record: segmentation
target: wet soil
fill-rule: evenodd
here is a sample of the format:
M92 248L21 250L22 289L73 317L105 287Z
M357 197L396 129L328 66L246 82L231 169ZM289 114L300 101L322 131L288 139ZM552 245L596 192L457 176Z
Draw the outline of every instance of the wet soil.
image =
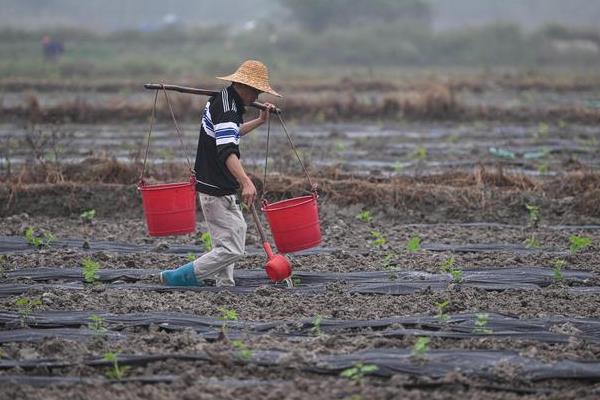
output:
M373 123L290 123L289 129L304 162L316 169L335 167L344 172L362 176L377 175L389 176L404 175L416 176L447 171L470 171L478 165L495 166L499 164L508 171L536 176L552 176L579 166L598 167L600 131L595 124L540 122L441 122L377 121ZM29 164L42 157L49 161L68 163L80 162L88 158L113 157L120 161L130 162L143 160L148 130L148 124L127 122L103 124L34 124L30 123L0 124L0 138L6 145L0 163L0 172L6 174L9 162L14 174L20 165ZM181 124L184 143L183 149L171 122L161 121L154 126L149 157L150 163L186 162L186 157L193 158L199 127L194 123ZM281 173L292 173L301 171L278 121L273 121L269 138L269 170ZM262 172L266 156L267 130L263 126L240 143L245 165Z
M29 385L6 384L5 395L25 398L82 396L89 398L126 394L131 398L238 398L265 397L305 398L307 393L316 398L387 398L402 394L409 398L525 398L593 398L598 387L592 383L562 381L521 382L500 373L494 383L456 373L441 379L396 375L391 378L365 377L357 382L339 377L316 374L305 369L316 358L329 354L344 354L375 348L413 348L415 336L383 337L370 329L349 333L327 334L298 338L271 333L243 336L241 340L252 352L283 350L288 356L283 364L272 366L240 362L237 349L227 340L207 340L190 330L166 332L155 325L145 328L127 328L123 339L112 340L99 338L81 342L58 338L38 342L4 343L1 347L4 360L55 359L73 362L115 351L125 354L208 353L217 358L210 361L165 360L133 367L126 372L128 377L172 376L170 383L102 383L109 368L78 365L58 369L2 370L0 376L16 375L91 378L98 383L34 388ZM427 291L401 296L355 294L350 292L348 282L329 283L324 293L303 294L266 284L244 295L227 291L158 293L152 291L114 290L102 284L80 291L49 289L42 293L31 290L25 297L42 300L35 312L54 310L97 310L118 314L153 311L180 312L220 318L223 308L236 310L240 321L312 320L318 315L326 319L371 320L404 315L437 315L436 302L449 301L447 312L500 313L526 318L543 318L558 316L600 318L600 296L596 294L574 294L567 291L569 283L558 281L538 290L520 290L488 291L454 285L440 293ZM391 269L440 273L440 265L452 255L458 268L490 268L524 266L541 266L552 270L555 259L565 259L565 269L598 273L600 226L540 226L514 225L488 223L472 224L402 224L376 212L370 222L361 221L356 215L362 210L360 206L341 208L325 205L321 209L323 245L333 251L314 255L290 255L295 271L335 272L376 271ZM20 214L3 218L0 235L20 236L29 225L41 232L52 232L56 237L158 245L201 243L194 235L172 238L149 238L140 218L96 219L91 224L76 218L39 217ZM78 268L84 256L98 260L105 269L139 268L144 269L171 268L186 262L184 255L156 252L127 254L74 248L51 248L5 253L1 255L3 272L39 267ZM484 337L468 339L431 338L430 349L508 350L546 362L565 360L596 361L600 353L600 346L580 339L552 344L529 340ZM499 250L466 252L421 250L413 253L406 249L407 241L416 235L423 239L423 248L433 244L504 244L521 245L521 250ZM569 235L585 235L592 239L592 246L574 254L569 253ZM264 256L254 254L238 264L238 270L262 268ZM16 295L0 298L0 309L18 311ZM533 235L540 243L540 249L526 249L522 244ZM388 241L382 246L374 245L372 231L379 231ZM257 234L251 227L248 239L249 246L257 246ZM583 286L599 284L595 278ZM199 232L203 232L203 223L198 221Z
M242 291L223 289L160 291L148 289L158 282L150 273L138 279L141 289L123 289L123 282L84 285L71 279L48 279L44 282L12 277L11 272L42 268L81 268L84 257L98 262L101 269L151 271L173 268L188 262L188 255L169 252L177 246L196 245L194 256L203 251L200 233L207 231L199 214L196 235L152 239L147 234L137 189L145 140L148 105L139 95L104 92L84 104L73 94L44 93L25 105L24 95L7 93L5 108L21 107L26 121L4 118L0 126L2 149L0 165L0 287L23 285L26 293L0 296L0 312L10 312L14 320L0 325L0 332L34 333L31 316L56 311L124 314L157 312L188 313L198 317L224 318L226 311L236 310L236 323L290 322L306 328L300 336L279 328L259 332L231 329L204 336L190 328L172 330L158 324L140 326L108 325L104 335L85 325L70 328L87 335L4 341L0 344L0 399L126 398L131 399L263 398L318 399L596 399L600 394L600 377L594 375L535 380L521 376L519 367L500 357L485 377L454 368L440 376L415 370L382 377L369 374L352 379L314 368L327 355L345 356L366 350L413 350L420 334L399 326L397 336L372 327L320 332L316 320L378 320L398 316L437 318L442 303L446 314L502 314L522 319L588 318L592 326L588 336L571 323L550 324L548 331L562 335L560 341L533 339L524 331L511 336L487 335L460 337L442 336L451 324L429 325L430 342L425 352L455 350L466 356L478 351L511 352L551 366L560 361L583 361L595 367L600 354L594 326L600 319L600 208L598 204L599 131L594 89L569 87L560 93L542 83L526 93L521 86L499 85L503 88L459 86L443 101L388 92L372 101L375 114L361 119L370 96L382 88L369 87L338 109L321 93L305 92L290 104L309 113L289 124L301 158L315 175L322 192L319 201L323 249L311 254L289 254L295 273L341 273L312 292L310 280L297 282L297 290L263 281ZM543 267L549 279L542 285L522 286L518 276L508 276L509 285L491 290L458 281L436 288L426 286L406 294L357 294L347 273L381 271L395 283L395 274L424 272L450 280L448 270L500 270L513 275L514 268ZM195 149L197 125L185 122L184 151L166 118L155 127L147 179L160 182L186 178L185 160ZM307 189L299 164L276 123L270 133L268 200L293 197ZM243 140L243 160L261 191L267 132L263 129ZM255 229L247 215L249 255L237 264L238 275L262 270L265 261ZM123 380L109 379L110 363L93 363L112 351L124 356L167 356L129 365ZM11 248L30 226L38 236L47 233L79 245ZM76 120L102 123L44 123L39 107ZM588 236L592 244L579 251L569 250L572 235ZM178 115L191 115L197 104L189 101L176 105ZM540 221L531 221L526 205L539 206ZM98 215L90 222L82 221L80 212L94 208ZM563 278L572 270L592 274L586 279ZM422 118L421 123L397 118L400 111ZM418 236L422 247L410 252L407 241ZM331 122L348 112L357 123ZM109 244L128 243L134 251L122 252ZM94 247L97 242L109 243L102 251ZM472 113L461 117L461 106ZM434 370L438 364L423 362ZM393 101L381 102L390 94ZM117 118L108 124L105 117Z

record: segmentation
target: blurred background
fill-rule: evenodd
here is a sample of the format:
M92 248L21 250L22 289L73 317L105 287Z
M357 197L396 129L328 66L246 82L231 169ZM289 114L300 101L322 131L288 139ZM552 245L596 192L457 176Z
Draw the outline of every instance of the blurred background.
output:
M263 60L269 67L272 86L285 97L261 96L260 101L271 101L281 108L303 163L315 174L326 196L343 204L374 203L369 190L356 189L365 182L381 183L410 221L438 221L437 215L464 220L522 221L526 204L536 204L557 222L594 224L600 216L600 79L600 0L301 0L0 0L0 205L0 215L23 212L71 216L92 208L105 215L141 211L135 186L143 169L148 182L172 182L187 177L197 144L200 119L207 97L172 92L168 95L182 134L177 135L165 94L143 89L143 83L152 82L218 89L227 84L214 78L233 72L245 58ZM303 171L282 130L282 123L274 116L269 136L265 125L241 142L244 165L260 189L268 165L270 192L274 200L305 192ZM43 203L36 191L14 195L21 184L83 184L80 194L64 199L50 194ZM107 187L104 196L88 196L103 184L120 184L135 201L125 204ZM514 189L520 196L507 208L502 199L495 203L481 194ZM417 191L406 203L397 193ZM528 198L530 190L541 190L537 201ZM246 120L254 118L258 111L249 107ZM464 187L474 192L464 196Z
M65 166L70 163L88 163L91 156L109 162L111 173L101 174L100 181L136 182L138 161L142 160L155 93L142 88L146 81L217 89L226 84L214 77L232 73L245 58L262 59L269 67L273 87L285 97L260 96L263 101L273 101L284 110L307 162L323 172L378 176L396 176L471 171L478 166L501 167L522 174L545 177L583 168L600 168L600 26L600 0L218 0L0 0L0 179L50 182L99 176L95 172L84 176L69 174ZM158 99L150 158L157 166L153 175L168 179L167 163L180 167L194 154L198 131L198 120L207 98L170 92L175 114L182 124L185 146L180 146L163 93ZM246 165L260 169L265 161L265 128L242 144ZM294 157L274 157L272 165L275 171L297 173ZM288 145L276 122L274 142L282 155L289 155ZM133 165L127 178L120 178L125 169L111 160ZM27 166L31 172L25 180L19 166ZM248 119L256 115L256 110L249 110ZM42 172L30 167L41 164Z
M336 76L393 77L401 71L465 69L563 69L593 72L600 60L600 2L596 0L372 0L249 0L242 1L176 0L1 0L0 5L0 74L4 77L59 78L206 78L231 71L245 58L257 58L265 61L279 78Z

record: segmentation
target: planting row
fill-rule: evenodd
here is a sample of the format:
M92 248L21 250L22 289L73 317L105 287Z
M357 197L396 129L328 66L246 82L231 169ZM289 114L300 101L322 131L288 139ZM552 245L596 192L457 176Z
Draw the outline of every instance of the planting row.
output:
M526 290L535 290L557 283L579 286L568 289L576 292L582 290L589 293L599 289L595 286L589 286L589 282L596 277L593 273L538 267L503 267L480 269L454 269L442 274L437 274L415 271L403 271L395 268L388 271L340 273L306 272L298 271L293 275L294 289L284 289L284 285L277 285L283 290L305 293L316 293L326 291L328 285L338 282L348 284L348 290L352 293L401 295L415 293L422 291L446 291L451 285L495 291L515 289ZM100 270L96 268L82 270L67 268L38 268L38 269L14 271L6 274L7 278L20 281L31 280L39 282L58 281L69 281L73 283L48 283L44 284L10 283L0 284L0 297L19 295L31 290L44 291L55 289L70 290L88 290L94 285L103 282L113 282L104 285L103 290L147 290L164 292L175 291L217 291L222 289L208 286L198 287L172 287L149 283L125 283L143 280L153 280L159 270L116 269L112 270ZM236 273L236 286L224 289L234 293L251 293L269 282L263 270L241 270Z
M34 251L41 248L58 249L79 249L95 251L104 251L122 254L156 252L170 254L200 254L206 251L206 245L167 244L163 242L158 244L150 245L123 243L112 241L91 241L79 239L57 239L52 235L47 233L39 236L33 236L33 231L29 231L25 237L13 236L0 236L0 253ZM567 249L546 248L534 243L535 238L531 239L532 243L520 244L491 243L461 244L422 243L420 238L415 236L406 245L408 250L414 252L421 250L461 253L474 252L507 252L524 253L539 252L552 253L560 256L569 254ZM591 239L583 236L571 235L571 249L575 252L590 245ZM297 255L325 254L336 250L332 248L318 247L293 253ZM371 230L372 246L379 247L387 243L387 239L378 231ZM246 252L250 255L256 255L261 253L260 248L250 246Z
M323 356L299 366L289 361L289 353L281 351L253 351L249 354L241 350L231 356L231 363L249 364L269 368L282 368L320 374L333 374L354 379L361 379L367 375L387 377L397 374L442 378L450 373L458 371L466 377L481 378L492 381L504 377L503 369L508 368L519 371L519 380L533 382L563 379L585 379L589 381L600 381L600 363L596 362L561 361L548 363L507 351L439 350L429 350L426 341L422 341L420 346L412 351L392 348L383 348L342 355ZM111 368L109 375L116 380L123 379L129 367L172 360L181 363L206 362L211 363L223 360L227 355L216 356L204 352L189 354L170 353L164 354L140 354L132 355L112 354L99 358L94 358L73 362L61 360L28 360L24 361L0 360L0 369L8 369L19 368L24 370L57 369L84 365L99 368ZM3 381L27 383L27 379L17 379L11 375L1 375ZM70 379L62 383L85 383L90 381ZM154 377L148 377L148 383L153 383ZM35 383L36 376L32 376L30 382ZM60 383L60 378L49 382ZM166 380L158 379L158 383Z
M25 310L18 312L0 312L0 325L6 329L0 332L0 343L21 342L36 342L56 338L76 340L87 340L93 337L100 337L108 339L121 339L132 334L132 328L148 328L155 326L164 331L182 331L190 328L207 340L214 340L226 338L235 339L251 335L273 334L277 336L302 337L313 337L323 335L360 335L364 337L400 338L410 336L436 337L454 339L487 338L525 340L552 343L566 343L574 339L600 343L600 319L576 318L549 315L543 318L528 319L488 312L451 314L446 311L449 301L435 303L438 311L436 315L399 316L374 320L347 320L327 319L318 315L313 318L289 321L252 322L239 320L236 311L221 306L219 318L172 312L155 312L123 314L83 311L49 311L30 313Z

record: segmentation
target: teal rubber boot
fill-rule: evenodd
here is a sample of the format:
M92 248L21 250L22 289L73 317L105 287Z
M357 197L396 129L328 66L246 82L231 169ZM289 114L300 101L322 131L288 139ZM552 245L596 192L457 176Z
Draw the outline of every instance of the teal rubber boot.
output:
M160 273L160 282L168 286L203 286L203 283L196 278L194 271L194 267L193 262L191 262L173 270L165 270Z

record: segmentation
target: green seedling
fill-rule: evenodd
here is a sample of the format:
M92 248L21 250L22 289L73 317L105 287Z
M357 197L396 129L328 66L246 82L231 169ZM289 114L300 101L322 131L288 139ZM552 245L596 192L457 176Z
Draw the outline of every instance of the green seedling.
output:
M341 142L337 141L339 142L335 142L334 146L335 152L340 153L344 152L346 149L346 145L342 142Z
M88 328L93 331L95 335L103 335L107 330L105 319L101 316L95 314L91 314L89 318L90 322L88 324Z
M80 218L84 221L89 223L92 222L96 215L96 211L95 209L92 209L85 211L80 214Z
M302 282L301 278L297 276L292 276L292 282L294 286L295 287L301 284Z
M371 211L367 210L365 210L356 215L356 218L363 222L370 222L373 218Z
M99 283L99 277L98 272L100 268L100 264L96 261L89 258L84 258L82 261L82 271L85 283L94 284Z
M558 123L559 128L562 130L563 130L567 127L567 123L564 120L560 119Z
M240 357L245 361L250 361L252 357L252 352L250 348L241 340L234 340L230 343L234 346L233 347L239 350Z
M460 141L460 135L453 133L445 138L446 141L450 143L456 143Z
M533 235L530 236L530 237L526 239L525 244L526 248L531 249L535 248L539 248L541 245L541 244L537 238Z
M377 366L373 364L366 364L359 362L353 366L342 371L340 374L341 377L353 380L361 380L365 376L369 374L373 373L378 370Z
M394 269L395 265L395 263L393 262L395 255L394 253L388 253L385 257L383 261L383 268L387 270Z
M440 323L445 323L449 320L449 316L448 315L445 311L449 304L449 300L446 300L442 302L436 302L435 304L437 309L437 313L436 317Z
M217 309L221 312L221 316L219 318L220 320L229 321L237 321L238 319L238 315L235 309L228 309L224 307L220 307Z
M428 152L427 148L423 147L424 146L420 146L411 153L411 158L418 160L423 160L427 158Z
M387 241L383 235L383 234L378 231L372 230L370 233L373 238L371 242L372 246L377 247L381 247L387 243Z
M404 167L402 163L398 161L393 164L394 172L397 174L399 174L403 172Z
M455 283L460 283L462 280L463 276L463 272L461 269L455 268L450 270L450 274L452 278L452 282Z
M542 163L537 166L537 170L539 174L544 175L548 174L549 170L549 166L547 162L543 163Z
M128 366L120 366L118 362L118 358L119 352L106 352L103 358L105 361L112 362L112 368L107 373L107 378L118 380L122 380L125 374L129 368Z
M539 207L534 205L526 204L526 206L528 213L528 217L529 223L536 228L540 220L540 209Z
M473 332L478 333L488 334L492 333L492 330L487 328L487 325L489 321L489 314L485 313L480 313L482 314L477 314L476 319L474 323L474 327Z
M220 307L217 309L221 312L221 317L220 315L219 319L225 321L222 325L222 331L223 337L227 339L228 326L228 322L231 321L237 321L238 319L238 315L235 309L228 309L224 307Z
M548 124L544 122L540 122L538 125L537 132L537 136L540 137L547 137L549 132L549 126Z
M38 249L43 247L47 247L55 240L55 236L53 234L46 232L40 237L35 235L33 227L28 227L25 232L24 236L28 244L33 246Z
M29 227L27 227L24 234L26 240L28 244L32 245L37 248L41 247L41 243L40 239L34 236L34 232L33 228Z
M558 282L562 281L564 277L562 270L566 265L567 264L565 260L560 259L556 259L555 261L554 259L552 263L553 267L553 279Z
M421 248L421 238L418 236L412 236L407 243L406 248L409 252L413 253L418 252Z
M17 308L23 324L24 324L26 319L31 315L35 308L42 305L42 301L38 298L33 299L28 297L20 297L16 299L15 304Z
M186 260L190 262L196 261L194 260L198 257L196 255L192 253L188 253L186 256Z
M584 236L575 235L571 235L569 238L570 246L569 248L572 254L576 253L586 248L591 245L592 241L592 239L588 237Z
M430 337L418 337L416 342L413 347L411 353L411 358L418 360L425 360L429 351L429 347Z
M449 256L440 264L440 268L441 272L449 273L453 268L455 264L455 257L453 256Z
M312 322L312 326L311 331L315 336L320 336L322 332L321 331L322 316L320 315L316 315L313 320Z
M212 240L211 236L209 232L205 232L201 234L201 239L203 243L204 249L207 252L211 251L213 247Z

